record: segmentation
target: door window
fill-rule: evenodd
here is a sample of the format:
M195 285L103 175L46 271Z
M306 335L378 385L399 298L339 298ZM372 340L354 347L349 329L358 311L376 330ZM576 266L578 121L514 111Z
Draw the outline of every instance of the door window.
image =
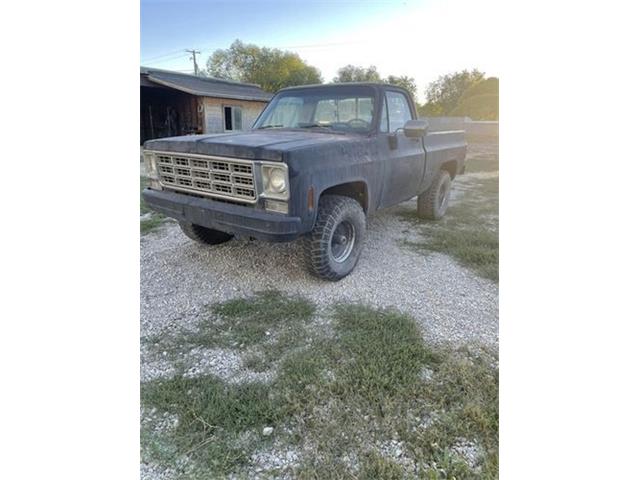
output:
M388 125L390 132L395 132L398 128L403 128L406 122L412 119L412 116L408 101L404 94L398 92L388 91L386 93L389 124Z

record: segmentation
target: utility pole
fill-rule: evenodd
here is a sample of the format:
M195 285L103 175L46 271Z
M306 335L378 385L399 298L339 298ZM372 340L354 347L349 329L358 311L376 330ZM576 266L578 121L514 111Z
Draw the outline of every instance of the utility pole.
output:
M196 60L196 55L201 53L200 51L194 50L185 49L185 51L191 54L191 55L190 59L193 60L194 72L195 75L198 75L198 66Z

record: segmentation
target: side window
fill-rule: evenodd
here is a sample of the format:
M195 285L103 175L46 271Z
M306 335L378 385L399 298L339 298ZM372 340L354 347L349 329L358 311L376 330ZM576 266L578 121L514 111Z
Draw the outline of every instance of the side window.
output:
M224 123L225 131L242 130L242 107L236 106L226 106L223 108L224 116Z
M406 98L402 93L389 91L386 93L389 123L389 130L394 133L398 128L402 128L408 120L412 119L411 109Z
M386 98L382 98L382 108L380 122L380 127L379 129L381 133L388 133L389 131L389 122L387 104Z

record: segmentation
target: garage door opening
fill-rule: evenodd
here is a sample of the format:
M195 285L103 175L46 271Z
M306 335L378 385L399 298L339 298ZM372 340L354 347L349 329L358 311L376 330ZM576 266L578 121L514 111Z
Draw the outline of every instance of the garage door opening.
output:
M203 133L202 116L198 110L198 98L190 94L167 88L140 86L140 140L141 144L150 139L192 134Z

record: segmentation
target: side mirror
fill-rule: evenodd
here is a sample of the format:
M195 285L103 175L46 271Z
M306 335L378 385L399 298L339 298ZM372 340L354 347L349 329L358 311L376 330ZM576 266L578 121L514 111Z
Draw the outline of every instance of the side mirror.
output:
M405 136L409 138L420 138L424 136L427 132L428 128L428 122L425 120L419 120L411 120L407 121L403 128Z

